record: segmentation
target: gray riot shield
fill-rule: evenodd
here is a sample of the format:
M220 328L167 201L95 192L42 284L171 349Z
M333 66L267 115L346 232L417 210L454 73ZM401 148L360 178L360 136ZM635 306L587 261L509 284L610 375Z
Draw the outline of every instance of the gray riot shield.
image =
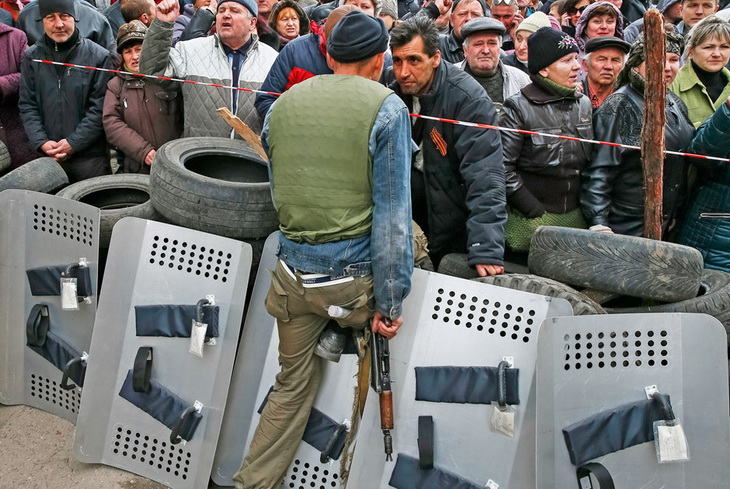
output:
M357 439L348 487L359 489L393 487L401 488L482 487L491 480L491 487L522 489L535 488L534 383L538 327L545 317L572 315L572 308L565 301L428 272L415 269L412 281L412 290L404 304L404 324L390 344L390 360L395 424L392 432L394 461L386 462L378 396L370 390ZM495 412L500 389L513 418L512 436L492 429L492 418L499 414ZM499 372L502 361L510 363L501 382Z
M275 268L279 233L274 233L266 240L241 339L230 392L215 458L212 480L221 486L233 486L232 478L239 468L245 455L259 420L258 412L279 371L278 358L278 335L276 331L276 320L265 311L264 300L270 285L269 271ZM305 434L284 480L286 488L338 487L340 478L339 461L344 440L352 414L353 394L357 381L357 354L342 355L339 363L326 362L323 378ZM320 460L323 449L329 439L338 440L330 461L324 463Z
M250 246L230 239L165 224L133 218L124 218L114 227L88 363L86 380L74 442L74 455L80 461L115 466L176 488L198 488L207 486L224 410L240 330L252 256Z
M537 369L537 477L539 487L547 489L579 488L654 489L726 488L730 478L730 429L728 425L728 372L726 368L727 342L723 326L711 316L697 314L630 314L550 318L542 324L538 339L539 351ZM680 456L687 450L690 460L659 464L654 423L665 424L667 416L683 429L687 443L676 436L657 438L665 451L661 457L664 461L668 450Z
M89 351L96 307L96 285L98 260L99 210L89 205L41 193L8 189L0 194L0 308L2 315L0 322L0 404L26 404L56 415L75 423L79 409L80 389L84 382L85 352ZM62 278L66 284L62 293Z

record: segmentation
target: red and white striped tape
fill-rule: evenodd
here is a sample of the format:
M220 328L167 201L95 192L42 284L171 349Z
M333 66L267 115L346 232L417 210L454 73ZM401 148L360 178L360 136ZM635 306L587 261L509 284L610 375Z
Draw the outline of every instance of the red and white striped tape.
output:
M573 141L631 149L640 150L640 146L627 145L603 141L551 134L479 123L462 121L417 114L409 114L413 117L470 127L474 127L502 131L513 132L530 135L535 135ZM126 74L143 78L147 78L213 87L279 96L281 93L270 92L246 88L229 86L162 76L149 75L140 73L59 62L47 60L32 59L33 62L100 71L118 74ZM726 162L730 162L730 159L682 152L663 150L665 154L675 155L696 158Z

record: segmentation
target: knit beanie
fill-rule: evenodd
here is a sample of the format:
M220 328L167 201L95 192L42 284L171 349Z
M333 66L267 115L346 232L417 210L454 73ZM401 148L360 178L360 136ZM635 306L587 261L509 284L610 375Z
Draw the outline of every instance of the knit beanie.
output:
M551 27L550 18L544 13L539 11L535 12L528 17L523 20L518 26L515 32L522 31L527 31L533 33L541 28L546 27Z
M250 12L253 17L258 17L258 6L256 0L220 0L218 3L218 9L221 4L227 1L233 1L242 5Z
M380 12L382 14L388 15L397 20L399 18L398 13L397 0L382 0L382 4Z
M43 18L50 14L56 13L57 12L69 14L76 19L76 15L75 0L38 0L40 18Z
M566 33L547 27L542 27L528 37L528 71L532 74L536 74L540 71L566 55L573 53L580 53L576 41Z
M382 20L369 16L361 11L357 10L348 14L339 22L327 38L327 52L334 60L343 63L352 63L369 58L386 51L389 38L388 32Z

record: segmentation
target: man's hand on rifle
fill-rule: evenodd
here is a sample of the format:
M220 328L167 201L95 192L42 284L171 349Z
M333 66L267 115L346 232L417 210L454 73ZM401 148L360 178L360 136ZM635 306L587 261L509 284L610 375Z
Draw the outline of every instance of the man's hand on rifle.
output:
M403 319L400 317L393 319L389 319L378 312L376 312L372 320L372 332L382 334L386 339L391 339L396 336L398 329L403 325Z

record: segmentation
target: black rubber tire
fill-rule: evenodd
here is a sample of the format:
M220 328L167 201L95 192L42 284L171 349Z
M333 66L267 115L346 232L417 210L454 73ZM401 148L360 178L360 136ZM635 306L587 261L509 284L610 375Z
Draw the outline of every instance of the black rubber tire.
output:
M503 274L489 277L480 277L472 280L502 287L533 293L550 297L559 298L567 300L573 308L574 315L585 315L606 314L606 312L599 304L566 285L551 279L528 274Z
M237 239L253 239L266 237L278 228L278 218L272 202L266 163L243 141L223 138L196 137L174 140L161 146L151 167L151 187L152 205L170 222L189 228Z
M11 159L9 151L6 145L0 140L0 172L5 170L11 166Z
M691 247L643 238L560 227L539 227L532 238L528 261L528 265L531 273L583 288L588 288L666 302L675 302L695 297L699 289L703 266L703 260L699 251Z
M444 256L441 260L438 267L438 273L468 279L477 278L478 275L475 269L468 265L467 258L467 254L457 253L453 253Z
M438 273L468 279L477 278L478 276L476 269L468 265L467 254L463 253L453 253L444 256L439 264ZM521 264L505 261L504 264L505 273L524 274L528 273L527 267Z
M8 173L0 178L0 191L10 189L16 189L27 190L46 193L52 193L56 191L69 183L67 175L61 167L54 159L47 157L43 157L31 161Z
M671 303L648 306L624 307L610 307L611 303L621 302L621 300L631 298L614 298L606 303L605 309L609 314L622 313L670 313L674 312L691 313L702 313L711 315L720 321L730 336L730 274L719 270L705 269L702 274L700 292L696 297L682 301Z
M163 217L151 206L149 189L150 177L144 174L118 174L96 177L81 181L71 185L58 192L57 196L77 201L91 205L100 209L100 248L108 248L113 226L121 219L128 216L160 221Z

